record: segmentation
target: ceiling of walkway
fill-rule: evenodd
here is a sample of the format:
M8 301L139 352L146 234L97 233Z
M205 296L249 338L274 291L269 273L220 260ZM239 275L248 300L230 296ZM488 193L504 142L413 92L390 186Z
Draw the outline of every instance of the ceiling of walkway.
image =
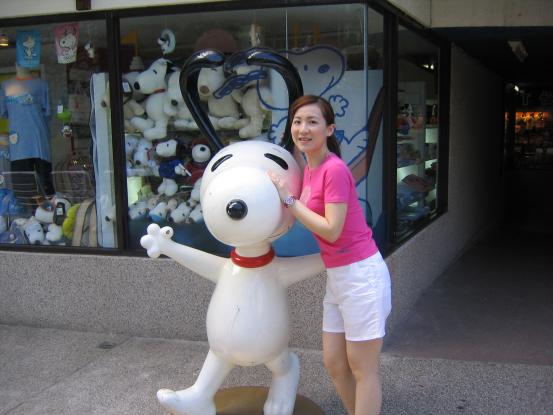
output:
M553 26L551 27L496 27L474 28L436 28L436 32L454 43L495 72L504 78L506 82L513 82L521 85L538 86L553 86ZM522 41L528 54L524 62L520 62L515 56L507 42L511 40L518 40Z

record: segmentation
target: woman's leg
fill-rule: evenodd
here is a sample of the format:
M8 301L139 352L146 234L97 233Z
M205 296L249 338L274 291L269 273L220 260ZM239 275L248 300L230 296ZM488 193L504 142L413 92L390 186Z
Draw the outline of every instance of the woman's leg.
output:
M382 390L379 373L380 359L380 353L383 342L382 338L365 341L347 341L346 346L347 358L356 383L355 394L355 415L376 415L380 414L382 399Z
M345 337L345 333L332 333L323 331L323 358L325 367L335 386L336 390L344 405L349 415L355 415L355 391L356 389L355 380L349 365Z

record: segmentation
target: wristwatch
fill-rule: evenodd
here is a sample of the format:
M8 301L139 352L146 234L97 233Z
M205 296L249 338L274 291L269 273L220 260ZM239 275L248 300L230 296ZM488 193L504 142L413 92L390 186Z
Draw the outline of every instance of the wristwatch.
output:
M290 195L286 197L283 202L286 208L288 208L292 206L295 202L296 201L296 197L292 195Z

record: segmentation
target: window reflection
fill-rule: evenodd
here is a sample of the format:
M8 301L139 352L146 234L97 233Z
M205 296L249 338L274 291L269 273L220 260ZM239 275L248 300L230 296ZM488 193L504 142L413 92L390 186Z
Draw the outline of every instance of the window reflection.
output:
M419 226L436 213L436 193L438 150L438 70L439 48L427 40L400 25L398 33L398 109L396 131L397 129L397 182L396 205L397 210L396 237L399 240L406 238Z
M115 247L115 240L112 167L111 162L111 140L109 128L96 135L96 110L93 79L96 74L107 72L105 25L103 21L83 21L78 22L5 28L5 33L9 39L8 46L0 48L0 174L0 244L33 244L90 247ZM100 158L108 163L97 163Z

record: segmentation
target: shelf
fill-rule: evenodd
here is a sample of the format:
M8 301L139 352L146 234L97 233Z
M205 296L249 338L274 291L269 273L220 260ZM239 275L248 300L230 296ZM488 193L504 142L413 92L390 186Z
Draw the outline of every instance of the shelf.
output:
M420 165L424 163L424 161L420 160L422 161L414 161L411 163L401 166L397 166L397 169L400 169L412 166Z

